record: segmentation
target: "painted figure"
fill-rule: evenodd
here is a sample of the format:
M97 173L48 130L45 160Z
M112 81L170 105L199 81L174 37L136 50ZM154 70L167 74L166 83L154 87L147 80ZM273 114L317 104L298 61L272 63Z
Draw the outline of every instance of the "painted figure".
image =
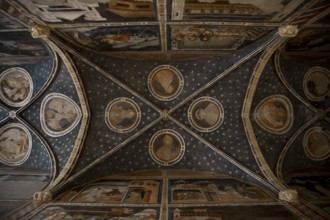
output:
M29 140L27 134L22 130L18 128L10 128L1 134L0 139L0 155L6 160L10 162L15 162L19 161L24 158L28 150L29 142Z
M109 114L110 116L110 121L112 125L116 128L126 128L132 125L135 121L136 117L136 113L133 108L128 108L126 104L122 103L116 103L118 104L114 104L111 109Z
M159 159L167 161L174 159L179 153L179 147L177 146L175 146L174 139L171 135L167 135L167 133L163 138L163 145L156 151L156 155Z
M278 102L269 102L262 106L262 107L260 111L262 120L270 126L276 128L280 128L284 126L285 126L286 122L288 119L287 111L284 105Z
M7 74L3 79L1 83L2 91L5 96L10 100L14 102L19 102L25 100L29 93L30 89L30 84L28 78L21 73L17 72L12 72L14 73Z
M176 88L175 88L174 84L175 76L173 72L164 70L160 70L162 71L157 72L153 78L155 81L159 86L160 91L158 92L164 93L168 95L173 93Z
M45 110L45 121L50 130L57 131L62 131L68 128L73 124L77 117L77 112L73 105L68 101L64 99L60 98L52 98L47 104Z
M219 118L219 110L217 106L213 103L209 103L205 108L201 108L196 110L195 115L198 120L205 121L208 125L212 126L216 124L218 122Z

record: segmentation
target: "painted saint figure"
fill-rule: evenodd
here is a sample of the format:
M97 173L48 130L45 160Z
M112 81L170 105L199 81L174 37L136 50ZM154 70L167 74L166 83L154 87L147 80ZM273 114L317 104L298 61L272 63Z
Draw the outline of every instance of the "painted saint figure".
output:
M47 104L45 110L45 121L50 130L57 131L63 131L68 128L73 124L77 117L77 112L74 106L68 101L64 99L60 98L52 98Z
M277 128L281 128L285 126L286 122L288 119L287 110L283 104L279 102L273 101L271 101L262 106L260 110L262 120L266 123L270 125L269 126Z
M213 103L209 103L205 108L201 108L196 110L195 115L198 120L202 120L204 121L211 126L215 125L218 121L220 116L218 107Z
M165 161L169 161L174 159L174 158L178 156L179 152L179 147L175 145L174 140L174 139L171 135L167 135L167 133L163 138L163 145L156 151L155 155L160 159Z
M160 70L162 71L157 72L154 77L155 83L156 81L158 85L159 84L160 87L159 88L160 91L158 92L162 92L168 95L170 95L174 92L175 88L174 83L175 76L174 76L173 72L164 70Z
M11 101L14 102L20 102L26 99L30 91L30 84L28 79L25 75L20 72L13 72L8 74L2 79L1 86L2 92L5 96L7 98Z
M118 103L118 104L113 105L109 112L110 120L111 124L116 128L118 129L122 128L126 128L130 126L134 123L136 117L136 113L133 108L130 108L126 106L126 105L122 103Z
M23 159L25 156L28 150L29 146L29 140L27 134L22 130L18 128L11 128L9 129L8 129L0 135L0 154L3 159L9 162L17 162Z

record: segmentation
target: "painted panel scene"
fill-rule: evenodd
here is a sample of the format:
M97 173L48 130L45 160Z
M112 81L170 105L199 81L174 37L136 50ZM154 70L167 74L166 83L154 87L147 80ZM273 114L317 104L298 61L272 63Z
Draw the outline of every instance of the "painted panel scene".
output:
M290 0L274 0L270 1L248 0L172 0L172 10L171 17L173 20L208 19L214 19L229 20L227 19L236 20L264 21L277 22L282 20L288 15L296 9L302 2L298 0L288 1Z
M259 188L236 180L230 179L224 179L220 180L174 180L170 181L171 203L190 203L211 202L222 203L259 202L272 201L268 194L267 194Z
M291 55L296 53L302 55L301 53L304 53L304 55L309 55L307 54L313 55L317 53L325 53L329 54L330 52L330 30L328 29L309 28L303 30L295 37L289 40L286 45L286 49L285 52Z
M18 0L25 8L44 22L53 23L86 23L95 22L135 20L137 19L150 20L155 20L156 17L154 0L142 0L144 1L136 0L59 0L55 1L49 0Z
M264 36L269 33L272 28L268 27L243 27L221 26L223 27L215 26L171 26L171 49L174 50L236 50L248 45Z
M44 43L43 44L41 39L33 39L30 32L23 31L21 32L4 32L0 34L0 65L4 65L7 66L11 65L34 64L40 62L50 57L50 54Z
M128 27L124 28L116 27L92 27L80 28L60 29L75 42L81 46L100 52L124 51L133 50L145 50L149 51L154 50L160 50L160 46L158 29L155 27L142 26L140 27Z
M287 177L286 176L285 181L289 187L297 190L299 195L303 197L305 200L312 201L323 201L325 200L330 201L330 176L303 176L299 177Z
M184 208L171 208L169 218L171 220L189 220L193 219L204 220L241 220L245 219L262 220L289 220L298 219L287 209L283 206L275 205L271 206L254 205L256 206L233 206L211 207L206 207Z
M150 180L135 180L133 181L112 181L89 185L82 189L74 190L68 192L61 196L60 201L66 202L83 203L158 203L158 195L160 183L158 181Z
M122 220L143 219L154 220L158 219L158 213L160 211L155 208L146 208L148 207L140 208L135 208L129 207L125 208L121 207L104 207L100 208L94 207L90 207L58 206L51 206L42 210L29 219L33 220L56 219L84 219L103 220L118 219Z

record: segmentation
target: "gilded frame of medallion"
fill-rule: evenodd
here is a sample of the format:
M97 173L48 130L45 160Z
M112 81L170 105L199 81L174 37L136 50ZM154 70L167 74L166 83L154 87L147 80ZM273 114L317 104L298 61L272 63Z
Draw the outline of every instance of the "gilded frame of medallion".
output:
M106 108L105 113L105 121L107 125L111 130L116 132L119 133L125 133L129 132L133 130L139 125L141 118L141 111L137 103L131 99L124 97L119 97L109 102ZM111 123L110 110L116 105L121 102L125 102L128 103L132 107L135 114L135 118L134 122L126 128L122 129L117 128ZM129 118L124 117L119 123Z
M0 133L0 137L3 133L3 132L7 130L12 128L16 128L20 129L24 131L27 137L28 142L28 147L27 151L22 159L16 162L9 162L2 158L1 153L0 156L0 162L5 164L9 166L18 166L26 162L30 155L32 148L32 138L31 134L28 129L21 124L17 123L10 123L12 124L8 124L1 128Z
M224 109L220 101L212 97L207 96L203 96L193 101L190 105L188 109L187 116L188 114L188 120L192 127L201 132L211 132L215 130L220 127L224 119ZM213 125L208 128L204 128L201 126L197 124L199 123L194 122L194 117L193 115L199 110L201 110L200 108L196 110L193 109L200 103L203 102L203 101L213 103L218 109L218 117L217 121Z
M164 129L155 133L151 138L149 142L149 153L152 159L158 164L164 166L171 166L179 162L182 158L184 154L185 150L185 144L184 140L179 133L171 129ZM155 151L154 146L155 143L160 141L158 140L161 136L165 136L163 138L163 145L160 147ZM175 150L174 152L174 156L170 155L168 159L161 158L156 154L161 154L163 157L163 153L168 153L172 154L173 149ZM165 140L167 136L167 140L171 141L170 146L173 148L168 150L168 145Z
M42 130L48 135L52 137L57 137L62 136L68 133L74 129L78 124L82 117L82 115L81 111L79 107L72 99L65 95L60 93L49 93L43 100L41 104L40 111L40 119ZM74 108L77 114L77 115L75 119L70 126L66 128L61 131L54 131L48 128L48 127L46 123L45 115L44 115L46 108L47 104L54 98L58 98L63 99L71 104Z
M28 71L20 67L13 67L8 69L7 69L1 73L0 80L1 89L0 90L0 97L2 101L9 105L13 107L20 107L26 105L30 100L32 96L33 92L33 82L31 77ZM24 75L25 76L29 83L29 90L27 95L22 101L18 102L14 102L10 100L3 94L2 82L9 74L17 72L18 72Z
M330 155L330 135L321 127L313 127L311 128L305 132L303 140L303 146L305 154L311 159L315 161L321 161L327 159ZM308 143L310 138L313 133L322 133L326 138L328 142L328 147L324 153L323 153L319 156L315 155L310 151L309 147L309 143Z
M277 134L283 134L289 131L291 128L293 124L294 118L293 111L293 107L291 101L286 96L279 94L275 95L272 95L265 98L261 101L259 102L254 111L253 115L254 119L258 125L266 131L270 133ZM285 107L287 115L287 119L286 122L282 128L270 128L263 124L262 119L259 112L261 107L263 107L264 104L268 102L272 102L273 101L277 101L279 102Z
M319 96L315 96L317 95L311 93L308 85L309 79L315 72L320 72L325 75L328 79L328 83L330 80L330 71L327 69L323 67L317 66L310 68L306 73L303 80L303 89L306 96L306 97L312 101L322 101L326 99L327 98L325 97L330 95L330 88L328 88L328 90L326 93Z
M174 99L180 95L183 89L184 81L184 79L180 71L176 68L172 66L168 65L160 65L152 70L149 75L148 80L148 88L153 97L154 97L159 100L164 101L169 101ZM167 79L165 78L161 78L156 76L161 76L161 74L157 74L162 72L163 71L167 71L164 73L171 73L173 78L172 78L171 82L165 82L163 81ZM160 91L158 91L158 95L155 86L160 88L166 92L164 93L173 93L169 95L159 94ZM168 88L172 89L172 88L176 90L173 92L167 92ZM171 86L175 86L176 88L171 87ZM157 83L154 82L156 79Z

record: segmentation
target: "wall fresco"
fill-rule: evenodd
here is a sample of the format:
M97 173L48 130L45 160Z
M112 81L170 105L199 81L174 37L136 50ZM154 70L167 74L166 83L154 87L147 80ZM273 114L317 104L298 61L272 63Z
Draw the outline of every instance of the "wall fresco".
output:
M147 180L133 180L131 181L106 181L101 183L93 184L89 185L84 188L80 190L76 190L68 192L61 196L60 201L72 202L77 203L84 203L88 202L93 203L158 203L158 195L160 183L159 181Z
M236 50L259 39L267 34L272 28L266 27L244 27L222 26L171 26L171 49L174 50Z
M40 39L33 39L30 33L25 31L20 32L4 32L0 34L0 65L8 66L12 65L33 64L38 63L50 57L50 53L44 44Z
M171 18L174 20L178 20L185 19L183 20L208 19L215 19L228 20L228 18L239 21L243 20L256 21L270 21L274 22L283 20L286 17L300 5L304 1L298 0L289 1L287 0L277 0L266 2L255 0L172 0L172 12Z
M87 207L65 206L51 206L47 207L29 219L33 220L46 219L91 219L95 220L114 219L128 220L133 219L143 219L154 220L158 219L158 209L154 208L139 208L129 207L125 208L121 207L109 207L99 208Z
M276 205L270 206L255 205L253 206L234 206L212 207L207 207L179 208L171 208L170 213L169 220L188 220L192 219L205 220L213 219L211 220L240 220L244 219L265 220L287 220L298 219L287 209L283 206Z
M153 0L144 0L143 2L136 0L113 0L109 1L105 0L69 0L71 1L63 0L59 1L43 0L20 0L18 1L33 14L45 22L54 23L96 22L100 22L109 20L112 21L116 20L120 21L139 18L144 19L151 20L155 19L155 9Z
M171 203L198 203L202 202L206 203L209 202L224 203L255 202L259 202L270 201L272 200L267 194L257 187L236 180L230 179L224 179L220 180L171 180L170 183Z
M59 29L62 31L75 42L84 47L100 52L122 51L133 50L159 50L160 48L158 28L145 26L141 27L136 26L134 27L91 27L81 28Z

